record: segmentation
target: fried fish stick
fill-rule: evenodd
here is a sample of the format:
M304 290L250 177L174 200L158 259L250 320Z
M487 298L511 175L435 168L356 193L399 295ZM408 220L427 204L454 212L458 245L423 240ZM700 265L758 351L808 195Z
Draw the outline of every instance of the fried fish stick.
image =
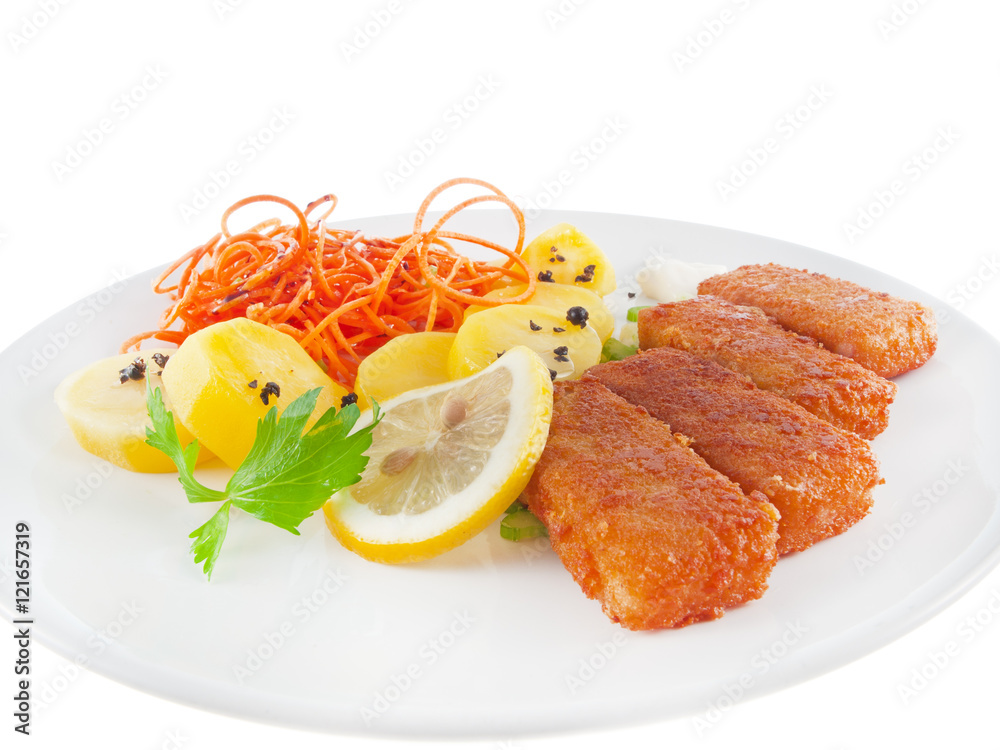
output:
M668 345L713 361L750 379L760 388L771 391L798 404L813 414L841 428L871 439L883 431L888 423L888 408L896 394L896 385L848 358L829 351L810 338L796 334L780 326L758 308L734 305L712 295L700 295L690 299L643 309L638 314L639 346L644 349Z
M549 440L522 497L548 530L553 549L588 597L599 601L609 619L633 630L675 627L720 617L726 608L759 598L767 588L767 579L776 560L777 512L760 492L745 496L738 486L715 471L676 438L662 422L610 392L596 381L556 382Z
M780 555L802 550L821 540L841 533L869 513L873 488L880 483L877 461L864 439L821 420L790 401L755 386L750 380L710 361L667 346L588 369L583 379L594 379L691 439L690 446L711 466L740 485L744 492L762 492L780 512L778 551Z
M831 351L849 357L883 377L893 377L921 366L934 354L937 343L937 328L933 311L925 305L869 289L849 281L774 264L744 266L701 282L698 292L723 298L735 304L759 307L784 327L817 340Z

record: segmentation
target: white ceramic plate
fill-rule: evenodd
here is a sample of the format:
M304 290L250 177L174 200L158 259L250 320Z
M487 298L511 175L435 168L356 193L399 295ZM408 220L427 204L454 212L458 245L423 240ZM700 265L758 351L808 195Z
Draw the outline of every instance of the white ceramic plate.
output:
M889 429L874 442L885 477L871 515L846 534L778 562L764 598L709 622L674 631L631 633L609 622L594 601L587 600L545 544L502 541L495 527L454 552L419 566L389 567L368 563L339 547L316 516L304 522L301 538L246 517L235 517L211 584L190 560L188 535L215 510L187 503L173 475L146 476L110 469L77 447L51 399L54 388L67 373L116 351L120 340L152 325L166 302L150 293L150 272L60 312L0 354L0 389L7 408L0 432L5 491L0 515L5 563L11 561L14 523L25 520L32 527L32 615L36 638L77 663L150 693L241 718L332 732L416 737L512 736L691 716L710 725L737 701L788 687L870 653L930 618L984 576L998 562L1000 463L999 344L953 310L941 327L939 352L925 367L899 378ZM550 212L533 221L534 232L560 220L577 224L610 254L623 284L654 254L727 265L772 261L825 272L946 309L927 295L876 271L804 247L732 231L656 219L606 214ZM510 237L510 217L484 210L459 217L466 228L497 239ZM374 235L405 232L411 217L393 216L348 222ZM0 585L0 610L13 619L13 577Z

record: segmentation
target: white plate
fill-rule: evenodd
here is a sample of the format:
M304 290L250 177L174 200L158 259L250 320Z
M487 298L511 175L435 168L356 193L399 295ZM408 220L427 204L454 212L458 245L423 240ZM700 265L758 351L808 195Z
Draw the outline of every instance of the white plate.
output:
M794 685L870 653L925 621L963 593L997 564L999 543L998 492L1000 345L982 330L953 310L941 328L939 352L925 367L901 378L888 430L874 442L887 483L877 489L874 512L848 533L778 562L763 599L727 613L722 619L673 631L630 633L611 623L583 594L544 543L513 544L500 539L496 527L436 561L404 568L370 564L339 547L316 516L304 522L301 538L244 516L234 519L211 584L190 560L188 535L215 510L186 502L174 476L141 476L109 468L77 447L51 399L54 387L67 373L116 351L120 340L154 322L165 302L150 292L147 272L116 289L71 306L28 334L0 355L0 389L8 411L0 429L5 491L0 516L5 558L11 560L14 523L25 520L32 527L32 615L36 638L77 663L152 694L251 720L341 733L430 737L501 737L650 721L686 715L710 725L737 701ZM773 261L824 272L946 309L928 295L873 270L800 246L726 230L649 218L593 213L549 212L532 222L535 229L563 220L579 226L610 254L624 283L652 252L727 265ZM464 227L497 238L510 237L510 219L485 210L460 216ZM409 215L347 222L372 234L392 235L407 230ZM0 587L0 610L12 620L13 576Z

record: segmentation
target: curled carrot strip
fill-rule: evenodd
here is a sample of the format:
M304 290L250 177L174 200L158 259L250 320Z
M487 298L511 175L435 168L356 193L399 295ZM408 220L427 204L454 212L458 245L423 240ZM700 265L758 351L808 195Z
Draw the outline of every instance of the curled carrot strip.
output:
M221 218L221 232L172 263L153 283L154 292L168 295L172 302L159 319L159 329L134 335L122 344L121 352L136 348L148 338L180 344L191 334L217 322L244 316L289 334L333 377L352 389L359 363L393 337L419 331L456 331L469 305L489 306L526 300L534 294L536 281L521 253L525 237L524 215L513 201L490 183L470 177L446 181L430 192L416 212L412 233L395 238L369 237L356 230L330 229L325 223L337 205L337 197L328 193L301 209L287 199L266 194L247 197L230 206ZM449 221L466 209L484 203L499 203L512 212L518 226L514 249L484 238L445 229ZM275 203L293 212L294 223L272 218L234 235L228 221L239 208L258 202ZM486 192L456 203L432 223L426 218L432 203L447 190L462 185L483 188ZM504 283L528 283L523 294L504 300L483 299L488 290ZM456 251L456 243L465 243L501 254L502 261L476 261Z

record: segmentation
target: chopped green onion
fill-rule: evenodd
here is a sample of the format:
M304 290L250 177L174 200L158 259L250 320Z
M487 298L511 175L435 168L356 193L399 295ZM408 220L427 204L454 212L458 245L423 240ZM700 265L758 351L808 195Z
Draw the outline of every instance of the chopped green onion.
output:
M602 348L601 361L603 362L620 360L637 353L637 347L627 345L612 337L605 342Z
M509 514L522 509L526 509L526 505L519 500L514 500L511 504L505 511L505 514Z
M541 521L526 508L521 508L510 513L502 519L500 526L501 536L505 539L513 541L520 541L540 537L548 537L548 531Z
M647 305L645 306L638 306L627 309L627 322L638 322L638 312L641 310L651 306Z

